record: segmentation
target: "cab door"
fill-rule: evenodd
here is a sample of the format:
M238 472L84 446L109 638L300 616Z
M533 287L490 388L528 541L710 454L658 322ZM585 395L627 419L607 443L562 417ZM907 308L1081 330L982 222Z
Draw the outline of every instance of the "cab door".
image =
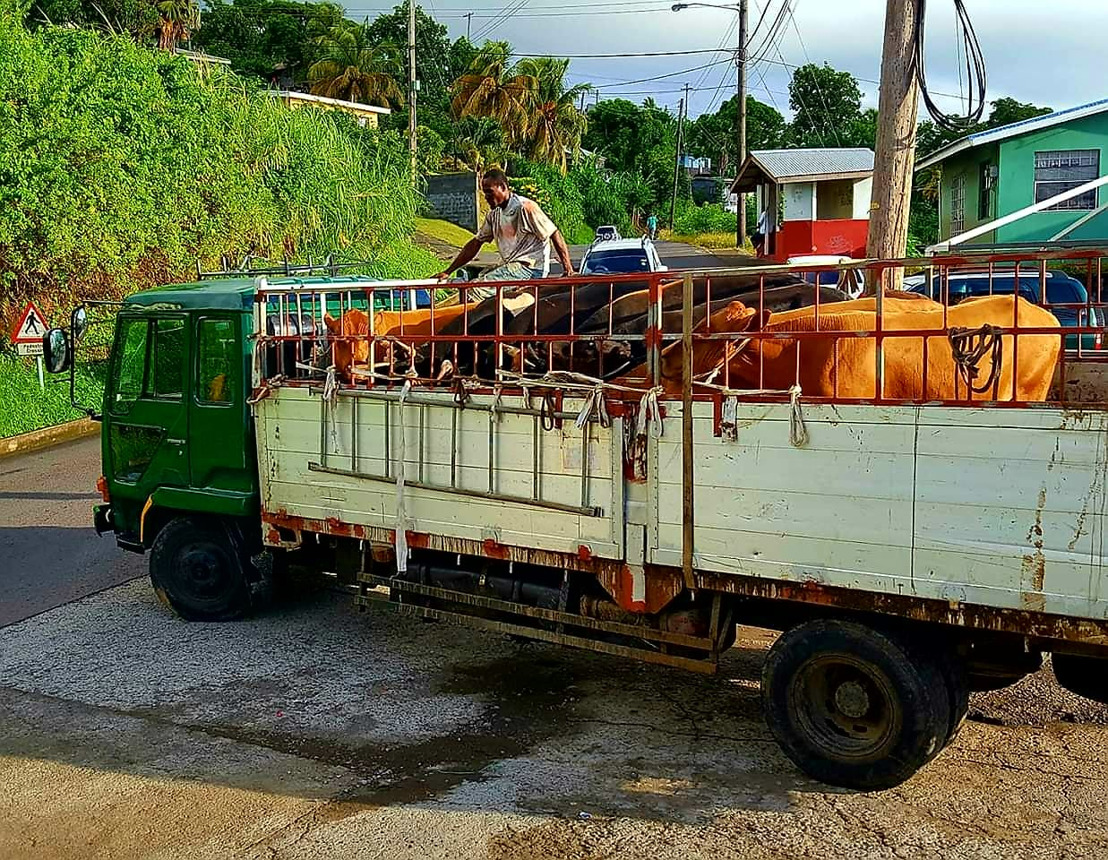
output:
M198 489L217 492L226 497L254 497L256 478L251 420L247 403L248 358L244 346L244 315L229 312L204 314L196 318L193 384L189 399L191 443L189 452L190 470L193 486Z
M185 314L146 314L136 315L121 314L118 318L112 368L105 399L103 455L113 505L124 529L138 533L138 513L157 487L189 487L188 420L184 397L186 388L189 357L188 319Z

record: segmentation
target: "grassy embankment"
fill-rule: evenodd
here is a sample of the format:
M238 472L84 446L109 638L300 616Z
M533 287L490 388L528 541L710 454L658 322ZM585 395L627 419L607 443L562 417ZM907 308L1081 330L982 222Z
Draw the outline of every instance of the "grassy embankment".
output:
M409 178L407 152L398 135L360 128L345 114L288 109L227 71L198 68L186 59L139 46L127 38L49 27L31 33L0 12L0 333L10 329L23 303L33 299L52 320L64 319L73 305L85 299L116 299L156 284L191 280L197 262L214 269L223 253L234 260L247 253L302 262L335 252L346 258L367 261L364 270L381 276L422 277L439 270L440 260L411 241L418 200ZM41 398L32 361L0 353L0 435L10 435L79 416L67 406L68 386L53 382Z

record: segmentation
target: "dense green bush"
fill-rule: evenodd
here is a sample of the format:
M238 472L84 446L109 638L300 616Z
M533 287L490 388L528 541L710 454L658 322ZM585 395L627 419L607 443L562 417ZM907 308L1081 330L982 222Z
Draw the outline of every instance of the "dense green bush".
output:
M225 71L199 69L186 59L140 47L129 39L49 26L31 33L0 14L0 322L8 323L24 301L35 298L49 314L82 298L112 298L159 283L187 278L198 259L208 267L224 254L234 257L247 253L304 260L336 251L350 258L374 260L380 273L408 276L434 272L438 262L409 243L417 199L409 180L409 159L399 136L361 128L344 114L289 109Z
M697 206L691 203L683 203L677 210L674 221L674 232L683 235L694 235L702 233L725 232L735 233L737 227L737 214L726 211L721 204L710 204L702 206Z

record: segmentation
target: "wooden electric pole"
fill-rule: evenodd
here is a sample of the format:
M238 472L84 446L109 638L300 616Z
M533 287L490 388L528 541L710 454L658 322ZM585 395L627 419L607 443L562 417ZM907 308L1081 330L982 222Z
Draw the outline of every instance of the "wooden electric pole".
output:
M409 117L408 130L412 177L415 183L417 176L417 96L418 83L416 73L416 0L408 0L409 8L408 35L409 93Z
M740 0L739 11L739 41L736 59L737 71L737 94L738 100L736 121L738 142L738 160L735 167L736 175L745 161L746 155L747 120L746 114L747 76L748 0ZM740 192L737 196L737 218L736 247L740 250L744 248L746 240L746 216L745 195Z
M684 117L687 112L689 84L684 85L685 97L679 101L679 118L676 145L675 161L669 223L670 229L674 230L675 209L679 183L679 178L682 156L683 134Z
M902 257L906 250L917 125L918 89L914 59L915 23L918 8L925 0L887 0L886 18L881 73L873 182L868 231L867 257L882 259ZM902 283L903 270L887 270L884 280L884 289L899 289Z

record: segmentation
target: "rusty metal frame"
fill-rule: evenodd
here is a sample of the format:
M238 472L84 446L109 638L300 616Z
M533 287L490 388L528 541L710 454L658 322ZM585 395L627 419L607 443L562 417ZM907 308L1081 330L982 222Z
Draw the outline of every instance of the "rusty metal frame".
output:
M595 619L573 613L547 609L370 574L358 574L360 584L391 589L389 598L371 596L365 591L354 600L358 606L371 606L386 602L394 608L423 617L454 619L471 626L502 633L522 636L552 643L686 669L704 674L714 674L718 666L718 650L713 640L662 631L657 629ZM559 629L553 631L527 625L476 616L463 611L454 611L417 604L409 604L393 600L391 592L447 602L463 607L490 611L557 624ZM704 659L691 658L648 649L600 641L586 636L562 633L562 627L578 628L597 633L605 633L639 639L664 647L668 645L703 650L708 656Z

